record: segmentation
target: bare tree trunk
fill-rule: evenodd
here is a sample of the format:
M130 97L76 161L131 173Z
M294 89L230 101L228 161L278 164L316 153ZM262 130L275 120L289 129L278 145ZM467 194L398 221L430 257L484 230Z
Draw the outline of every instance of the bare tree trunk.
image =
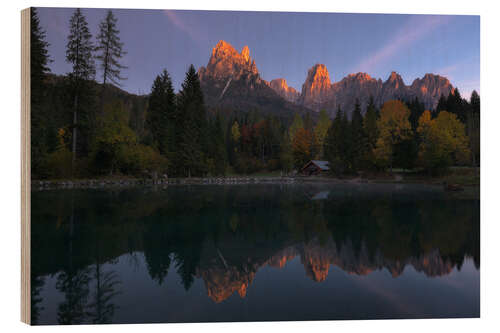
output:
M74 102L73 123L73 132L72 153L72 168L73 174L75 167L76 163L76 159L77 131L77 118L78 100L78 96L79 95L75 94Z
M105 73L103 78L103 82L101 94L100 101L99 110L101 115L105 114L104 113L104 102L106 87L107 76L106 73L107 69L105 67Z

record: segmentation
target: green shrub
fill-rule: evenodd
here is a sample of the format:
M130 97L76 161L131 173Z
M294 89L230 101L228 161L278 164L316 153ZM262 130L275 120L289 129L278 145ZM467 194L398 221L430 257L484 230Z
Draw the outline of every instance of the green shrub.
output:
M42 167L44 178L70 178L72 175L72 153L68 149L62 148L47 155Z
M140 144L132 144L130 145L122 145L117 151L117 168L121 173L131 175L141 175L147 172L155 172L162 173L167 171L167 159L151 147Z

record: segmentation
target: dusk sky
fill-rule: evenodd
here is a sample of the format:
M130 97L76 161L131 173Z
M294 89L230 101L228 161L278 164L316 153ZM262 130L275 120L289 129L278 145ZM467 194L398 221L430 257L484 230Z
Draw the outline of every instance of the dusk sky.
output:
M189 64L198 68L207 64L213 47L222 39L233 45L239 51L247 44L263 79L285 78L289 85L300 91L308 71L315 63L322 63L327 66L332 82L337 82L350 73L365 72L371 76L385 81L393 70L401 74L405 84L409 85L416 78L428 73L444 75L468 98L473 89L480 91L480 16L456 16L312 13L261 12L137 10L117 10L113 13L117 16L121 39L128 53L121 62L128 67L123 73L128 79L122 82L122 88L132 93L149 93L154 79L165 67L171 75L175 88L179 89ZM41 24L46 31L52 60L51 71L57 74L64 74L70 71L70 65L65 62L65 49L67 41L69 20L74 10L65 8L38 8ZM93 36L97 34L98 24L105 17L106 9L83 9ZM97 81L102 80L98 72Z

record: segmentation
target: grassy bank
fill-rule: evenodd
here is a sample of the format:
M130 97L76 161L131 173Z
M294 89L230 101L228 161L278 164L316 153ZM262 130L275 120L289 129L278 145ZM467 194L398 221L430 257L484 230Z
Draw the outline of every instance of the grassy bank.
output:
M416 182L420 183L443 184L445 183L450 184L454 184L462 186L480 186L480 168L464 167L453 167L444 173L436 175L432 175L418 170L406 171L408 170L393 170L394 176L396 182Z

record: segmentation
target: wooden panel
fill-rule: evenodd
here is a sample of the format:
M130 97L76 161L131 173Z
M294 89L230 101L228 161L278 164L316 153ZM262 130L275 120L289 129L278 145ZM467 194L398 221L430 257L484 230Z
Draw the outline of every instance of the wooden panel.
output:
M30 181L31 177L30 164L30 60L30 8L21 11L21 111L21 321L28 324L31 324L30 279L30 208Z

